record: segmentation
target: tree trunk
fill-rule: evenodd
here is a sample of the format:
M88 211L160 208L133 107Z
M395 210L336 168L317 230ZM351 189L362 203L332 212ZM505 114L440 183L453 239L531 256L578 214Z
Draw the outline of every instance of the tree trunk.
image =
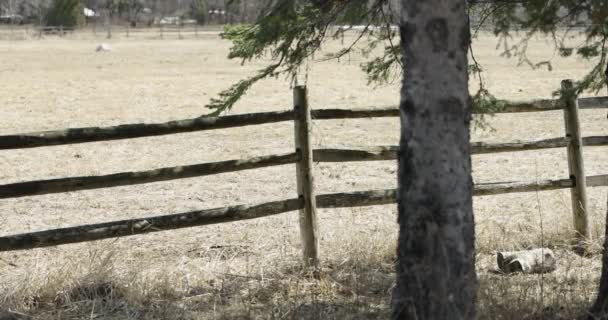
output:
M467 53L470 37L465 0L402 0L401 29L402 46L407 73L403 81L401 95L401 138L400 142L398 207L400 228L397 257L397 284L393 293L393 319L471 319L475 317L476 278L474 264L474 222L472 208L473 185L471 176L470 141L469 127L471 114L468 90Z
M604 72L605 80L607 87L608 90L608 65L607 63L606 68Z
M589 319L608 319L608 198L607 200L606 222L605 231L605 238L603 248L602 266L602 270L598 292L598 295L595 302L590 311L591 315L590 314Z

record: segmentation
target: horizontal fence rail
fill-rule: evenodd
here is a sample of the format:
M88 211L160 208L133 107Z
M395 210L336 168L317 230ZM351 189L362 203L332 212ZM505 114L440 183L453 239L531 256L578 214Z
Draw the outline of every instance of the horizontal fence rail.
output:
M500 143L492 144L481 142L476 142L472 143L472 154L483 154L505 152L535 150L566 147L569 143L569 138L563 137L561 138L556 138L533 141L519 141L507 143ZM608 146L608 136L592 136L588 137L583 137L582 140L584 146Z
M514 102L509 102L501 109L494 112L497 113L511 113L528 112L551 111L560 110L564 109L565 105L564 101L560 99L541 99L541 100ZM608 108L608 97L588 97L584 98L582 97L577 99L579 104L579 109L597 109Z
M577 98L577 101L579 105L578 107L581 109L608 109L608 97L604 96L605 97L585 97Z
M13 236L0 237L0 251L22 250L105 239L190 227L259 218L291 211L297 210L303 206L303 201L299 199L285 200L250 206L244 205L197 211L193 211L185 213L110 222L21 234Z
M534 182L518 182L496 183L475 184L474 196L496 195L500 194L529 192L540 191L545 191L571 188L575 186L575 183L573 179L561 179L559 180L542 180ZM586 177L587 186L593 187L608 186L608 174L603 175L598 175Z
M31 181L0 185L0 199L78 191L121 186L142 184L195 177L295 163L300 160L300 155L296 153L264 156L246 159L225 161L163 168L144 171L118 173L106 175L73 177ZM375 146L355 149L329 148L313 150L313 161L318 162L382 161L387 160L397 160L399 146ZM568 138L555 138L537 141L490 144L480 142L472 143L472 154L482 154L565 147L568 143ZM608 146L608 136L593 136L583 138L583 145L588 146Z
M368 206L392 204L397 202L397 189L365 191L345 193L340 193L317 196L317 204L319 208L338 208ZM545 180L530 182L512 182L490 183L474 184L474 196L482 196L515 193L521 193L535 191L548 191L562 189L572 188L575 184L572 179L561 179L557 180ZM587 177L587 185L592 187L603 186L608 186L608 174Z
M312 118L316 120L356 118L385 117L399 117L399 109L396 107L383 107L385 108L363 109L325 109L311 110ZM565 105L563 101L559 99L551 100L540 100L516 102L506 102L505 106L498 110L492 112L494 113L510 113L531 112L548 111L563 110ZM589 97L587 98L578 98L579 109L599 109L608 108L608 97Z
M362 109L323 109L311 110L311 116L313 120L345 119L367 118L376 117L399 117L399 109L395 107L384 107L385 108Z
M259 218L302 209L304 205L303 198L297 198L254 205L243 205L195 211L177 214L125 220L71 227L0 237L0 251L23 250L128 236L184 228ZM317 208L342 208L392 204L397 202L397 189L387 189L342 193L326 194L316 196ZM570 178L559 180L546 180L535 182L517 182L482 184L475 185L474 196L482 196L510 193L564 189L573 187L574 183ZM587 186L608 186L608 175L587 176Z
M397 155L399 150L399 146L375 146L371 147L365 147L356 149L334 148L317 149L313 150L313 160L316 162L338 162L361 161L372 161L393 160L397 159Z
M131 124L103 127L88 127L0 136L0 150L27 148L126 139L210 130L272 123L295 120L295 113L291 111L284 111L243 114L218 117L203 117L152 124ZM399 117L399 109L394 107L365 109L320 109L311 111L312 119L317 120L367 118L374 117ZM539 100L528 102L513 102L495 113L525 112L559 110L563 109L564 104L559 100ZM582 109L608 108L608 97L578 98L579 106Z
M107 175L64 178L24 182L0 185L0 199L68 192L148 183L180 179L259 168L289 164L299 161L300 156L297 152L288 154L267 156L238 160L232 160L183 166L169 167L145 171L133 172L125 172Z
M399 146L374 146L370 147L361 147L356 149L334 148L314 149L314 161L319 162L336 162L359 161L370 161L397 160ZM483 154L534 150L565 147L568 145L568 138L556 138L533 141L519 141L508 143L500 143L492 144L481 142L471 142L472 154ZM583 146L608 146L608 136L591 136L583 138Z
M38 132L22 134L0 136L0 150L38 147L81 143L101 141L106 141L183 133L199 131L256 125L288 121L296 119L292 110L288 111L271 112L231 115L219 117L205 117L152 124L129 124L105 127L96 127L76 128L63 130Z

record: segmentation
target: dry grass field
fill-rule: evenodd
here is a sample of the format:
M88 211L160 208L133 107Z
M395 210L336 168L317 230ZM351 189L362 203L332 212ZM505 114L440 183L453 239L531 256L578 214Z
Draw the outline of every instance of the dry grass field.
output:
M39 319L366 319L388 317L397 227L395 205L320 211L322 272L319 280L312 279L301 267L297 212L255 220L19 252L0 252L0 308L21 311ZM164 121L195 117L207 112L203 106L221 90L264 65L264 61L244 65L226 59L229 44L213 33L203 33L198 39L170 40L135 38L94 39L89 33L66 38L0 40L0 134L78 127ZM581 258L566 249L573 233L569 190L475 198L480 319L570 319L584 312L594 297L600 271L600 255L607 188L588 189L595 255ZM290 198L296 194L294 165L144 185L6 200L0 200L0 235L83 224ZM286 123L137 139L0 152L0 184L57 177L105 174L289 152L293 150L293 124ZM477 58L486 68L487 85L498 97L515 100L550 97L563 78L579 79L592 64L576 59L563 59L554 54L548 41L539 38L529 49L532 59L552 59L554 71L534 70L498 55L495 38L484 34L474 42ZM358 66L363 58L354 56L340 62L310 62L308 84L312 108L341 108L397 105L399 84L369 88ZM566 149L474 156L475 182L510 181L563 178L567 173ZM314 127L314 145L327 147L398 144L399 123L397 118L377 119L316 121ZM396 163L386 162L319 164L315 166L318 193L392 188L396 186ZM493 130L474 130L473 141L503 142L563 136L563 117L561 112L498 115L488 118ZM559 259L557 272L549 274L504 276L493 274L495 251L539 246L553 247ZM257 85L230 113L291 109L292 92L286 79L271 79ZM583 135L608 135L606 110L582 111ZM608 173L607 148L585 148L587 175ZM114 51L96 54L95 49L100 42L110 42ZM337 42L328 44L325 50L339 47Z

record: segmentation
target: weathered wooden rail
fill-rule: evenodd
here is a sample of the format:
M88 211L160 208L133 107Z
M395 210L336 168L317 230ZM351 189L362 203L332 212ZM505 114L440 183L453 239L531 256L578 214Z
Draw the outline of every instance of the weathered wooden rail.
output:
M164 168L135 172L126 172L97 176L88 176L32 181L0 185L0 199L13 198L28 196L96 189L140 184L188 178L237 171L296 163L301 157L297 152L288 154L257 157L241 160L234 160Z
M136 138L291 121L295 124L296 151L292 153L164 168L135 172L124 172L107 175L60 178L22 182L0 185L0 199L14 198L149 183L296 163L297 198L254 205L243 205L148 217L4 236L0 236L0 251L21 250L126 236L166 230L257 218L299 210L305 262L316 267L319 259L316 208L334 208L390 204L396 202L396 189L315 195L313 162L380 161L397 159L399 146L364 147L355 149L335 148L311 149L311 120L346 119L400 116L398 108L350 109L331 109L309 110L305 87L294 88L294 109L289 111L244 114L219 117L207 117L151 124L133 124L105 127L91 127L0 136L0 150L19 149ZM608 174L585 177L582 153L582 146L608 146L608 136L581 137L578 109L608 108L608 97L578 98L571 94L566 94L561 99L510 103L498 112L530 112L564 110L567 135L563 137L532 141L519 141L491 144L480 142L472 142L472 154L481 154L555 148L568 148L569 178L554 180L475 184L474 196L486 196L499 194L564 189L571 189L576 234L582 241L589 238L585 187L608 186ZM570 92L570 83L563 81L564 92Z
M95 176L86 176L30 181L0 185L0 199L70 192L149 183L202 176L296 163L302 160L300 152L286 154L255 157L251 158L162 168L143 171L114 173L114 174ZM362 147L358 149L347 149L341 148L312 150L313 161L318 163L329 162L348 162L396 160L399 146L376 146L374 147ZM482 154L534 150L553 148L567 147L569 139L565 138L556 138L536 141L493 144L487 144L480 142L472 143L472 154ZM583 146L608 146L608 136L593 136L583 138Z
M205 117L151 124L131 124L103 127L89 127L50 131L46 131L0 136L0 150L29 148L50 146L137 138L209 130L230 128L273 123L295 120L295 112L291 111L286 111L231 115L220 117ZM386 117L399 117L399 108L389 108L359 109L329 109L311 110L311 120L346 119ZM515 102L506 106L495 113L532 112L562 110L564 105L560 100L540 100L527 102ZM590 98L579 98L579 108L586 109L608 108L608 97L594 97Z
M56 34L60 36L64 36L68 33L73 33L75 29L73 27L55 26L43 26L39 28L39 33L42 34L48 35L52 34Z
M32 249L72 243L105 239L183 228L259 218L296 210L305 209L303 197L254 205L243 205L187 212L183 213L117 221L36 232L0 237L0 251ZM397 203L397 191L393 189L343 193L339 193L319 195L315 197L317 208L338 208L383 205ZM521 182L482 184L475 185L474 196L487 196L508 193L556 190L574 187L574 182L570 179L546 180L534 182ZM587 186L608 186L608 174L588 177Z
M295 120L294 111L283 111L281 112L270 112L224 116L220 117L202 117L191 119L152 124L132 124L104 127L94 127L76 128L53 131L36 132L21 134L0 136L0 150L29 148L81 143L127 139L183 133L208 130L230 128L264 124Z

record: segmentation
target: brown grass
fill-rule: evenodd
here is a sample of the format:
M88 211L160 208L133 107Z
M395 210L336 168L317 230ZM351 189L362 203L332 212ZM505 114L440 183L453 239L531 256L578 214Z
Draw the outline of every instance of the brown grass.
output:
M250 221L20 252L0 253L0 307L28 313L39 319L367 319L388 317L397 226L394 205L320 211L322 272L318 281L301 269L297 213ZM216 93L262 66L264 61L241 67L238 62L224 59L230 45L211 34L188 40L113 39L113 52L96 54L94 49L101 40L87 34L67 38L0 42L0 78L3 106L0 110L0 134L85 126L179 119L197 116L207 111L203 107ZM584 312L594 297L600 270L599 245L603 236L606 188L589 189L590 210L596 255L584 259L567 250L572 233L569 191L475 197L479 288L479 319L570 319ZM296 172L292 165L266 169L144 185L0 201L0 234L8 234L110 220L294 197ZM288 123L119 141L0 152L0 183L55 177L111 173L287 152L293 148L293 126ZM479 61L487 67L487 86L499 97L511 99L548 98L563 78L579 78L591 64L583 61L553 57L553 72L516 66L516 61L498 57L495 39L484 35L474 43ZM388 106L398 104L398 83L373 89L368 86L358 67L362 57L352 56L350 62L311 62L308 83L312 108ZM565 177L567 168L565 149L474 156L475 182L531 180ZM397 119L318 121L314 127L314 143L320 147L398 144L399 126ZM395 187L396 165L392 162L316 164L318 193ZM510 141L563 136L563 120L561 112L499 115L488 119L495 130L478 130L473 133L474 141ZM495 251L543 245L554 248L559 257L557 272L542 276L502 276L493 274ZM283 79L272 79L256 86L232 113L287 109L291 107L290 84ZM583 135L607 135L605 111L583 111ZM608 173L605 148L586 148L585 155L587 174ZM533 59L552 57L549 44L540 38L530 49ZM337 48L340 43L330 43L325 49Z

